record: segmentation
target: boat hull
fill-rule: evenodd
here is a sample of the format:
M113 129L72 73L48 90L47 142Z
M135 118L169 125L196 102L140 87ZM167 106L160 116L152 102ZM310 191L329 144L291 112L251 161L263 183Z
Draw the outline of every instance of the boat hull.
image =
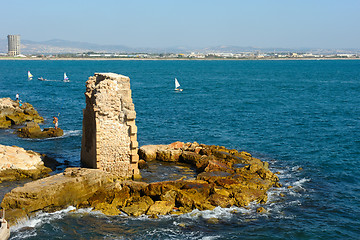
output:
M1 222L0 233L0 240L5 240L9 239L10 235L10 231L9 226L6 220L4 218Z

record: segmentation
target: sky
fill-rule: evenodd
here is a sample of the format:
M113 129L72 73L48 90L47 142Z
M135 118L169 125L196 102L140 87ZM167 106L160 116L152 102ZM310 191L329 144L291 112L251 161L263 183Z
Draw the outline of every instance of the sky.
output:
M174 47L199 47L228 46L274 48L360 48L360 0L125 0L63 0L59 1L47 0L0 0L0 38L5 39L8 34L20 34L22 39L37 41L43 41L57 39L95 43L103 45L124 45L130 47L151 47L155 48Z

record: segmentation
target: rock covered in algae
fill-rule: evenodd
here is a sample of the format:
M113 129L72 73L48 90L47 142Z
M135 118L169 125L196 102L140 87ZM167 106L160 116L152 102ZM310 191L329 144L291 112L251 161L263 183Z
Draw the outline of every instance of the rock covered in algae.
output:
M40 123L44 121L44 120L38 113L31 104L27 103L24 103L20 106L18 102L13 100L9 98L1 98L0 101L0 128L9 128L14 125L19 125L29 121L33 121L37 123Z
M60 128L54 129L56 128L44 128L44 130L41 130L40 126L37 123L33 122L27 122L25 127L18 129L16 132L19 137L26 138L46 138L59 137L63 135L63 130Z
M121 179L115 177L98 169L87 169L69 168L63 173L26 184L22 187L14 189L4 197L1 206L7 209L7 215L11 225L22 217L30 216L38 211L54 211L71 205L79 208L84 207L91 207L108 215L117 215L123 212L130 216L138 216L146 214L154 218L158 215L187 213L195 209L204 210L213 210L216 206L227 207L234 206L243 207L254 201L260 203L265 203L267 199L267 190L278 185L279 178L268 169L268 164L254 158L248 153L217 146L211 146L194 143L183 143L177 142L169 145L153 146L144 146L140 148L140 156L151 156L151 160L176 161L188 163L195 167L198 173L195 179L157 182L148 183ZM175 149L178 154L173 154ZM171 158L166 160L165 156Z

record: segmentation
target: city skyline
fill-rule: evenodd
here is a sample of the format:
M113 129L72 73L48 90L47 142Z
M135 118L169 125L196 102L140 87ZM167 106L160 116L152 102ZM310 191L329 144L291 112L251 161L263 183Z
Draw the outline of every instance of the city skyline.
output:
M109 0L99 3L91 0L84 5L76 1L66 1L57 2L37 0L31 1L18 0L0 3L1 9L11 9L15 11L3 11L0 17L0 21L5 23L0 30L0 38L4 38L10 34L20 34L22 39L37 41L44 41L54 39L93 43L103 45L123 45L134 48L144 47L153 48L185 47L190 48L200 48L220 45L265 48L360 48L360 34L357 30L357 24L360 20L358 12L360 8L360 1L353 0L337 1L286 1L282 0L270 1L261 0L251 1L237 1L233 0L215 1L191 1L186 0L181 2L157 1L148 2L139 0L130 2Z

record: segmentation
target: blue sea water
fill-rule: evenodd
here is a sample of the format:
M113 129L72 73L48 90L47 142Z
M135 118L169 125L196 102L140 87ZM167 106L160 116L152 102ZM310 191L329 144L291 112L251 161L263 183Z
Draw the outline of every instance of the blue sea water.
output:
M70 208L51 214L41 214L20 225L13 227L11 239L230 239L360 239L360 60L284 61L61 61L20 61L2 60L0 64L0 97L14 97L18 91L21 101L31 103L45 119L43 127L52 126L52 116L59 116L59 126L65 130L65 135L60 138L45 140L30 140L20 139L9 130L0 130L0 144L15 145L50 155L68 166L80 166L81 131L82 127L82 110L85 106L85 81L96 72L113 72L130 76L133 100L137 114L138 140L140 145L151 144L166 144L176 141L193 142L220 145L250 152L255 156L270 163L271 170L277 173L284 187L269 191L269 200L263 207L268 211L262 215L255 212L258 205L252 204L247 208L217 208L212 211L196 211L180 216L165 216L158 219L149 219L145 216L130 219L124 215L111 217L86 209L74 210ZM173 91L175 76L185 91L179 93ZM61 81L65 71L72 82L66 83ZM26 80L28 69L35 76L33 81ZM52 81L43 82L36 79L41 76ZM1 183L2 189L9 189L8 185Z

